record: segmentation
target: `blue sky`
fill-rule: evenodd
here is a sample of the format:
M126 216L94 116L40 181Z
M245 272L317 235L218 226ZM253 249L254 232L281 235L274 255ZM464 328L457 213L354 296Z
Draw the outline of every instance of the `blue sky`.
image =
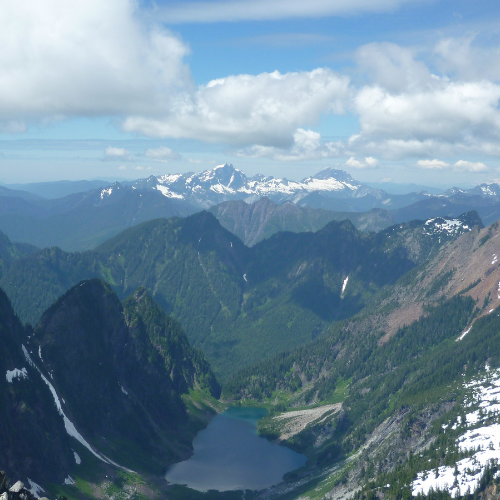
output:
M0 44L9 48L0 55L0 183L101 178L138 178L153 174L203 170L228 161L250 175L257 173L300 179L329 166L344 169L363 182L389 180L440 186L467 186L500 179L500 3L491 1L405 0L253 0L136 2L131 0L75 0L71 3L60 0L8 0L0 15Z

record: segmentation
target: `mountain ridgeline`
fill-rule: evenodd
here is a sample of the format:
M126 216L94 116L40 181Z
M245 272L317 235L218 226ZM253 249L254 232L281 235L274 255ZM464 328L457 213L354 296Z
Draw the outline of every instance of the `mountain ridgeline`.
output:
M141 288L122 303L108 285L96 279L79 283L64 294L46 311L34 329L23 329L2 291L0 317L3 345L0 364L7 376L1 381L2 413L0 431L2 442L9 451L0 457L0 468L12 475L29 477L38 482L50 480L62 483L64 477L84 477L89 468L79 465L83 462L95 462L106 470L115 466L144 473L162 474L168 464L187 458L191 453L191 440L215 411L208 405L198 403L198 409L190 403L193 393L199 402L219 397L220 387L202 354L191 347L179 325L159 308L145 289Z
M300 232L317 231L321 229L328 223L334 220L339 221L349 219L357 229L367 232L375 232L393 225L394 221L389 211L378 208L374 208L367 212L336 212L328 210L304 207L288 202L278 205L267 198L262 198L251 204L240 201L226 201L207 210L215 215L221 225L237 236L248 246L252 246L280 231Z
M187 216L203 209L209 209L221 222L224 227L234 233L247 245L251 246L279 231L316 231L332 220L350 219L357 228L363 231L377 231L393 224L419 219L446 216L455 217L475 209L485 224L491 224L500 218L500 187L496 184L484 184L470 190L451 189L439 195L432 195L424 191L396 195L372 188L352 178L347 172L328 168L300 181L295 181L257 175L250 178L233 166L225 164L200 173L170 174L133 181L117 182L109 185L100 181L59 182L37 184L17 185L12 189L0 187L0 229L12 240L42 247L57 246L67 251L82 251L92 249L126 228L160 217Z
M366 234L357 230L350 221L333 221L316 233L278 233L250 248L221 226L213 215L202 212L186 218L158 219L130 228L94 250L82 253L67 253L55 248L46 249L11 263L0 280L22 320L34 324L51 302L80 280L98 277L108 282L122 299L142 286L149 290L158 304L180 322L194 346L202 349L217 375L223 379L242 367L260 361L264 357L312 340L322 333L331 322L347 318L360 311L384 286L392 284L404 274L426 259L441 246L481 222L475 213L469 214L449 225L444 218L398 225L375 234Z

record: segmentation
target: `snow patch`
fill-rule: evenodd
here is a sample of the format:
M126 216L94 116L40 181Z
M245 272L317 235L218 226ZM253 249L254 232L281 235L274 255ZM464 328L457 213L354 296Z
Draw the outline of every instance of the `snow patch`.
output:
M77 465L80 465L81 463L81 459L79 455L73 450L75 461Z
M432 232L427 232L428 235L433 234L445 232L449 234L456 235L462 230L470 231L471 230L468 226L458 219L450 219L439 217L429 219L425 222L425 226Z
M456 340L456 342L461 341L470 331L472 327L472 326L470 327L461 334Z
M343 283L341 293L341 294L342 299L348 282L349 276L347 276L343 281Z
M248 275L244 274L243 273L243 278L246 283L248 281L246 276Z
M25 379L28 378L28 374L26 368L21 369L7 370L6 375L6 379L8 383L12 383L15 378Z
M112 194L113 190L113 189L111 186L110 188L102 190L100 196L101 199L104 199L105 196L110 196Z
M168 198L183 199L185 199L183 195L170 190L168 187L160 184L159 183L156 187L156 191L157 190L164 196Z
M44 493L45 491L42 487L33 481L29 478L27 478L30 487L28 488L24 487L26 489L32 493L36 498L40 498L40 493Z
M32 360L25 346L22 344L22 349L29 364L35 368L40 374L43 380L48 386L53 396L56 407L59 413L63 418L65 427L67 434L74 438L78 441L86 448L97 458L106 463L114 465L126 471L134 472L113 462L97 452L92 447L77 430L74 425L64 413L60 400L54 387Z
M74 485L75 483L74 479L70 476L69 475L65 478L64 483L66 485Z
M121 385L120 384L121 390L124 394L128 396L128 393L125 388Z

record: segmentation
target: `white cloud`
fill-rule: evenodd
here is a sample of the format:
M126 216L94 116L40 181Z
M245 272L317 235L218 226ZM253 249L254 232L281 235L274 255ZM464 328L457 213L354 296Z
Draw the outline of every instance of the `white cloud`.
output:
M145 151L145 156L152 159L156 161L165 162L172 160L177 160L181 158L179 154L174 152L169 148L162 146L158 148L150 148Z
M378 85L365 86L357 94L354 100L354 107L359 116L361 129L359 134L351 139L350 144L359 150L394 158L402 158L410 156L427 156L437 154L483 153L491 154L498 150L497 144L500 139L500 113L498 106L500 95L500 86L488 81L468 82L451 82L444 80L435 83L434 87L402 92L391 92Z
M132 158L130 152L124 148L120 148L110 146L105 149L105 155L103 160L108 161L118 161L131 160Z
M0 117L0 132L23 133L31 123L47 123L73 116L105 116L121 120L125 131L152 137L185 138L237 146L239 156L265 157L280 161L321 159L344 156L353 168L376 168L374 157L432 162L429 158L500 156L500 49L479 47L474 36L442 39L427 57L441 73L435 76L414 50L388 43L374 43L360 47L356 53L360 73L369 83L355 89L348 77L324 68L301 72L230 75L196 87L184 60L190 49L181 39L159 25L156 21L170 14L172 22L194 21L207 22L226 20L319 16L392 9L409 0L313 0L305 3L301 0L237 0L176 3L151 9L149 21L142 5L134 0L76 0L69 2L62 0L4 0L0 13ZM319 133L309 129L318 124L322 114L343 114L347 110L359 118L360 131L347 141L322 141ZM179 158L171 149L163 147L149 149L143 154L152 161L167 161ZM443 168L480 173L488 169L484 163L461 160ZM103 158L124 161L133 159L128 150L109 147ZM276 37L279 43L289 43L291 39L287 34ZM305 43L318 39L305 34ZM428 163L418 168L439 168Z
M364 87L355 98L355 105L361 119L361 132L373 136L382 136L401 139L414 139L423 140L431 138L441 138L447 140L463 139L466 135L478 133L482 135L491 134L500 138L500 114L497 107L500 96L500 87L490 82L483 81L467 83L443 83L439 88L398 94L388 92L379 86Z
M379 161L372 157L365 157L364 160L358 160L353 157L351 157L344 163L348 167L359 169L376 168L379 166Z
M454 165L455 169L460 171L479 172L485 172L490 170L484 163L480 162L472 162L464 160L458 160Z
M372 43L361 47L356 52L356 58L359 66L363 73L368 76L382 87L390 91L398 91L423 88L434 83L436 78L422 61L416 61L414 53L409 49L390 43Z
M311 130L297 129L293 136L295 145L299 149L310 150L316 150L320 147L321 139L321 134L317 132Z
M145 24L139 17L135 0L74 0L70 2L63 0L23 0L3 0L0 12L0 122L27 122L73 116L103 116L141 113L152 114L168 110L171 96L180 88L192 85L189 73L182 59L189 51L188 47L174 35L156 25Z
M159 18L168 23L209 23L225 21L258 20L265 20L289 18L309 18L370 12L381 12L393 10L406 3L417 3L413 0L310 0L306 3L302 0L232 0L228 1L187 1L174 3L167 7L157 8L151 13L155 18Z
M118 170L127 170L127 166L123 165L122 164L119 168L118 166Z
M500 50L480 48L472 46L473 36L466 39L446 39L439 42L430 56L443 71L439 76L431 73L426 64L418 60L414 51L394 44L384 43L374 43L359 48L356 55L361 73L374 80L372 84L366 84L353 93L352 110L359 117L360 132L349 139L347 147L355 155L374 155L397 160L402 160L410 157L423 158L433 156L483 155L500 156L500 111L498 107L500 96L500 85L494 82L494 71L500 76L500 70L487 70L487 59L496 67L493 62L500 59ZM478 169L469 165L465 170Z
M421 160L417 161L416 166L420 168L431 170L439 170L448 169L452 166L450 164L444 161L436 159L432 159L434 160Z
M321 134L311 130L297 129L293 135L294 141L292 146L288 148L282 148L271 146L256 145L237 151L237 155L241 157L247 157L258 158L265 157L280 161L319 160L339 156L343 147L340 142L331 142L321 143Z
M443 72L463 80L474 81L485 79L496 81L500 81L500 50L498 46L488 47L480 46L474 43L476 39L476 35L469 35L461 38L453 38L451 37L440 40L436 45L434 51L435 59L438 66Z
M265 146L282 147L290 146L293 142L293 135L298 128L317 123L321 115L328 112L343 113L345 101L349 95L349 77L339 75L328 69L320 69L309 72L280 74L278 71L256 75L237 75L210 81L207 85L199 87L195 93L185 93L174 101L169 114L161 118L153 118L142 116L130 117L125 120L124 131L159 137L190 138L203 140L207 142L224 142L242 146L256 144Z
M430 170L450 170L464 172L486 172L490 170L484 163L478 162L472 162L464 160L460 160L453 164L451 164L442 160L433 159L431 160L421 160L417 161L416 166L419 168Z

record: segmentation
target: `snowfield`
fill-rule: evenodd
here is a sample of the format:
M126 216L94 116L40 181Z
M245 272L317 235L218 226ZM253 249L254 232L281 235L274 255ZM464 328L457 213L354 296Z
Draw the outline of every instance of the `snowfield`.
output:
M420 472L412 485L412 493L415 497L420 493L427 494L431 488L435 490L448 490L453 497L464 495L468 490L473 494L477 487L487 465L500 459L500 369L490 371L487 366L487 372L485 376L463 386L471 391L465 406L470 409L463 419L459 416L455 422L441 426L446 433L449 427L453 430L460 429L464 432L457 438L456 442L459 452L471 452L471 456L457 462L456 467L442 466L437 469Z

